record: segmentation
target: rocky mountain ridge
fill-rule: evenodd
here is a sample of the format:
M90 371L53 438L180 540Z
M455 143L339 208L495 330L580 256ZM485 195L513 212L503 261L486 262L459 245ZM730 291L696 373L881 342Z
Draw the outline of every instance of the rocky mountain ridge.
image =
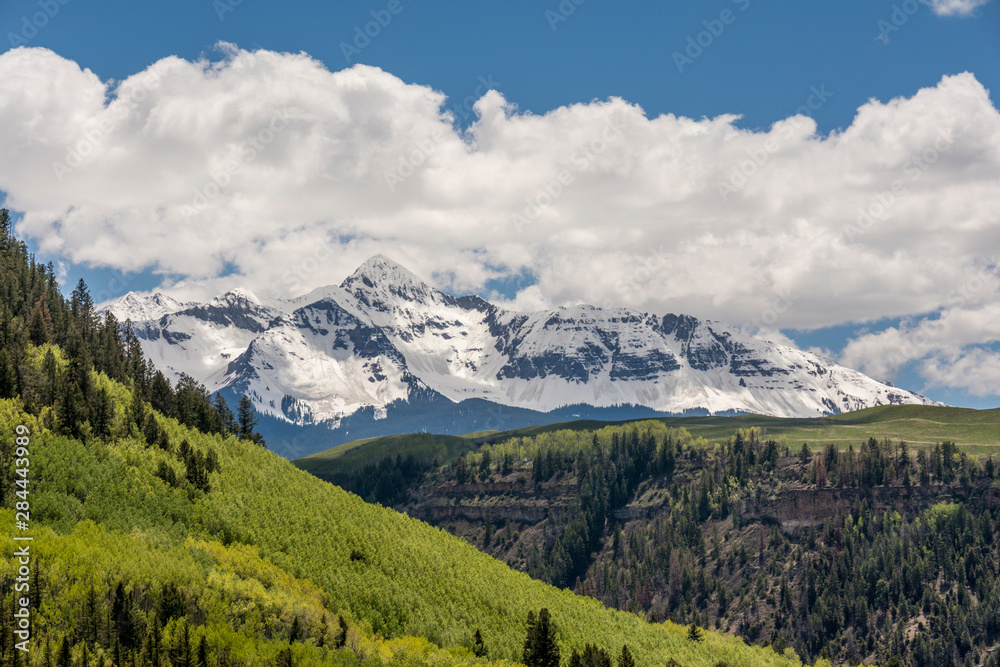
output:
M317 425L333 430L340 441L382 433L421 430L450 433L585 417L603 418L635 408L617 418L663 414L759 413L785 417L812 417L886 404L931 403L919 395L884 384L808 352L759 339L726 324L683 315L581 305L528 313L506 311L476 296L455 297L435 289L395 262L379 254L366 261L340 285L323 287L291 300L264 299L244 290L233 291L202 304L179 302L161 294L143 297L130 293L107 308L121 320L131 319L145 351L166 373L191 375L211 390L250 395L260 412L286 425ZM406 413L406 429L393 423Z

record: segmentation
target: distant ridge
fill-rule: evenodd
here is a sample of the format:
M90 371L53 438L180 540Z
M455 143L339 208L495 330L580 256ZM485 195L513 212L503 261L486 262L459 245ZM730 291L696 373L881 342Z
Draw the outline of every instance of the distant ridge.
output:
M159 294L147 297L129 294L107 308L121 320L132 319L145 351L166 373L191 375L213 390L249 395L274 428L288 433L272 443L289 445L285 455L301 455L324 447L312 444L313 437L300 438L280 425L317 426L332 439L323 444L388 433L425 430L452 433L582 418L616 419L673 414L757 413L782 417L813 417L884 405L933 403L920 395L885 384L808 352L758 339L730 325L687 316L581 305L529 313L506 311L475 296L454 297L435 289L386 256L374 255L338 286L322 287L294 300L264 299L239 289L203 304L181 303Z

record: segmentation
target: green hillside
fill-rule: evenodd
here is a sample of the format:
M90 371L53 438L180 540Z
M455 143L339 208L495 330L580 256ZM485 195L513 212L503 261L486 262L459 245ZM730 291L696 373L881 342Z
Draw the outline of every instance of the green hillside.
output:
M442 464L476 446L484 438L478 434L471 437L461 436L435 435L424 433L413 434L391 435L353 441L322 452L305 457L296 461L298 467L320 476L354 472L375 460L404 451L422 461L432 462L436 457Z
M564 657L591 642L617 656L626 642L639 665L664 665L670 658L685 666L799 666L797 659L706 632L705 642L688 641L683 628L657 625L533 580L442 531L323 482L262 447L250 402L241 401L236 413L191 378L182 375L175 387L145 359L131 327L95 314L93 300L82 280L67 300L58 291L54 267L39 265L12 233L8 214L0 209L0 531L8 540L0 565L0 667L29 664L61 667L295 665L468 664L521 659L529 613L549 609ZM28 608L28 621L15 617L14 609Z
M900 406L882 406L821 418L782 418L757 415L659 418L666 426L685 429L694 437L703 437L710 441L724 441L738 429L754 427L764 428L770 437L786 439L789 443L821 446L829 443L841 446L864 441L871 437L904 440L914 445L927 445L948 441L956 443L962 451L974 454L988 453L1000 446L1000 408L988 410L935 406L904 405ZM462 436L394 435L351 442L296 460L298 467L323 477L351 474L366 464L373 464L390 455L435 451L448 457L439 459L443 463L480 445L501 442L513 437L527 437L564 430L595 430L607 425L629 423L581 420L498 432L485 432Z
M547 607L558 625L564 650L593 642L613 650L625 641L641 664L660 665L673 656L685 665L714 665L722 657L732 665L793 665L798 663L728 638L710 636L702 645L687 641L683 628L652 625L631 614L607 610L597 602L536 582L443 532L388 509L375 506L297 469L276 455L234 437L206 436L171 419L159 418L171 451L147 444L134 430L124 406L128 391L100 376L94 380L115 397L112 437L85 441L57 435L44 428L14 400L0 401L0 432L4 433L7 479L13 479L12 434L19 423L30 429L32 528L47 594L35 622L56 636L71 631L90 584L103 588L120 580L136 596L155 597L156 586L175 581L188 603L188 616L206 618L201 633L239 655L274 655L296 616L309 633L294 654L302 660L319 660L330 651L312 651L323 612L332 618L341 612L371 631L385 638L422 637L443 647L471 646L474 631L480 628L492 659L518 659L524 638L524 619L529 610ZM176 453L185 440L194 451L216 454L220 470L210 472L208 493L184 482L174 487L156 476L161 465L177 467ZM9 577L16 565L8 555L3 566ZM168 638L181 627L175 622L167 628ZM11 516L3 515L4 530L10 530Z

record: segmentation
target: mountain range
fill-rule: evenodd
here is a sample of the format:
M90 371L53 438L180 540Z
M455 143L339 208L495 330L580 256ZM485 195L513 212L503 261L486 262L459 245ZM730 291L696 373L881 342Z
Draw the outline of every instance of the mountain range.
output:
M426 430L443 434L508 428L580 418L621 419L652 415L754 413L783 417L814 417L888 404L931 404L929 399L878 381L812 353L760 339L724 323L682 315L580 305L527 313L505 310L477 296L452 296L436 289L383 255L369 259L338 286L325 286L293 299L272 299L237 289L204 303L183 303L161 293L146 296L130 293L106 307L120 320L130 319L145 351L157 367L176 378L183 372L229 397L249 394L262 418L262 431L273 448L287 456L301 456L341 442L375 435Z

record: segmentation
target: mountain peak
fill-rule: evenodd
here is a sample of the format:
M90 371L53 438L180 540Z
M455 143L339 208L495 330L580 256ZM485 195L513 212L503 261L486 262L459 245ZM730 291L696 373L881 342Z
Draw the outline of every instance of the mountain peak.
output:
M247 301L253 304L260 305L261 301L254 293L247 289L241 287L237 287L222 295L214 298L211 302L216 303L221 303Z
M160 292L145 295L131 291L122 297L106 306L101 310L112 312L119 321L129 320L136 322L159 319L162 315L172 313L182 309L186 305Z
M376 254L361 264L342 284L342 288L353 293L360 291L369 292L373 290L384 291L410 297L427 294L431 289L427 284L406 268L382 254Z

